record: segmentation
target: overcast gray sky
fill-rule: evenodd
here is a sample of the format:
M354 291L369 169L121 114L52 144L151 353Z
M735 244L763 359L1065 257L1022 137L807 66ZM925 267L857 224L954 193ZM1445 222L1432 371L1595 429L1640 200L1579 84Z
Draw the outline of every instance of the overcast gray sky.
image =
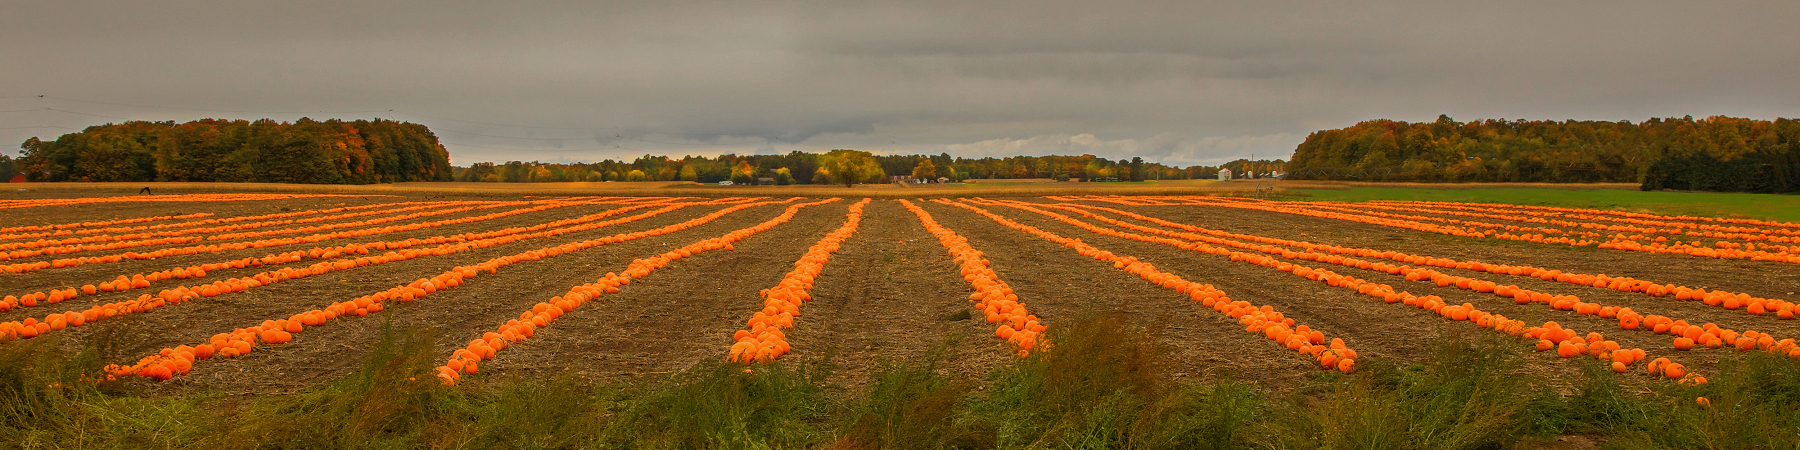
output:
M1483 118L1633 120L1670 116L1800 117L1800 1L1328 1L1139 2L1079 1L981 2L766 2L160 1L0 1L0 138L9 149L32 135L47 138L108 121L221 118L390 118L428 124L450 150L454 164L504 160L585 161L650 154L703 155L854 148L886 153L947 153L970 157L1086 153L1112 158L1138 156L1172 165L1213 164L1251 155L1287 157L1309 132L1376 118L1423 121L1444 113L1460 120Z

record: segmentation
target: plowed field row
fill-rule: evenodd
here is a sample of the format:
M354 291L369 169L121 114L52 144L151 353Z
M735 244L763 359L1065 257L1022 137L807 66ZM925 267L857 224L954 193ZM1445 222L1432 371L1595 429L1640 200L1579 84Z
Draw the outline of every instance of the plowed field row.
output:
M0 346L28 339L63 339L69 347L104 339L114 359L90 372L95 382L149 383L168 391L290 392L347 372L386 326L421 328L438 337L438 378L446 384L497 374L537 376L566 371L602 378L664 374L710 359L752 365L838 361L852 378L886 361L917 360L941 342L957 341L948 370L973 374L1030 354L1057 351L1057 326L1103 311L1157 327L1175 377L1256 379L1284 387L1326 370L1352 374L1367 357L1430 363L1429 343L1472 333L1490 333L1542 351L1531 363L1537 371L1576 373L1572 359L1589 357L1638 383L1704 383L1721 359L1736 352L1766 352L1800 360L1795 295L1796 224L1504 205L1407 202L1332 204L1207 197L1056 197L1007 199L533 198L514 201L288 196L181 196L169 204L215 205L210 210L154 211L144 200L68 199L8 203L0 225ZM233 211L229 202L256 202L281 209Z

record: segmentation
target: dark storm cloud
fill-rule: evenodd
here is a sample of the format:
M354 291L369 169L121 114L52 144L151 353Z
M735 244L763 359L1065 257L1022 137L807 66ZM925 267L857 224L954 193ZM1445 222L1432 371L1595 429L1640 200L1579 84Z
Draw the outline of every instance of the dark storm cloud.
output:
M1639 120L1654 116L1717 115L1764 118L1800 115L1800 91L1791 86L1800 61L1797 2L1137 2L531 2L146 2L9 2L0 18L0 62L0 139L15 142L117 119L384 117L426 123L438 131L457 163L514 159L571 161L653 154L765 153L852 147L885 152L984 155L1087 153L1116 158L1136 155L1173 164L1213 163L1245 156L1285 156L1309 132L1369 119L1496 118Z

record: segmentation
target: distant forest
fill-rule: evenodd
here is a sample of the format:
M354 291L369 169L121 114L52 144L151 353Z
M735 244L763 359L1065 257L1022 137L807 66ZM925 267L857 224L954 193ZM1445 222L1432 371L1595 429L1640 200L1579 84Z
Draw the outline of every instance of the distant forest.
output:
M709 183L722 181L753 182L757 178L769 177L778 184L827 184L832 182L817 173L825 154L794 151L784 155L744 155L726 154L715 158L688 156L677 159L664 156L643 155L631 161L607 160L591 163L542 163L536 162L478 163L466 168L457 167L455 179L461 181L513 182L600 181L691 181ZM1191 166L1183 168L1147 162L1139 158L1114 161L1092 155L1068 156L1023 156L972 159L940 155L870 155L880 170L864 181L883 182L888 175L909 175L918 178L961 180L972 179L1028 179L1144 181L1214 178L1222 166L1240 174L1253 169L1265 174L1282 171L1286 161L1235 161L1219 166Z
M447 151L426 126L386 120L318 121L303 118L291 124L266 119L256 121L208 119L184 123L139 121L94 126L45 142L33 137L21 144L21 157L14 159L0 158L0 166L13 166L6 173L25 173L30 181L70 181L117 182L134 181L263 182L327 184L362 184L416 181L449 181L453 178Z
M29 181L193 181L358 184L422 181L517 182L640 181L752 182L764 176L782 184L825 184L842 182L843 174L834 177L819 168L832 162L826 153L793 152L783 155L737 155L672 157L647 155L628 161L610 159L589 163L548 163L534 162L478 163L465 167L450 167L446 150L425 125L383 120L319 121L303 118L295 122L207 119L184 123L136 121L93 126L46 142L33 137L21 144L21 158L0 157L0 174L24 173ZM965 158L940 155L872 155L865 152L850 152L868 160L854 162L862 182L886 182L888 175L907 175L935 180L1051 178L1060 180L1131 181L1215 178L1221 167L1241 176L1251 172L1267 176L1285 171L1285 160L1237 160L1218 166L1168 166L1135 158L1114 161L1092 155Z
M1580 182L1639 182L1644 190L1666 189L1750 192L1800 192L1800 121L1785 118L1768 121L1725 117L1652 119L1642 122L1485 120L1462 123L1441 115L1436 122L1420 123L1386 120L1365 121L1352 127L1314 132L1296 150L1288 166L1290 179L1385 181Z
M1112 181L1211 179L1224 167L1238 176L1284 174L1288 179L1455 182L1638 182L1643 189L1800 193L1800 120L1782 118L1769 121L1725 117L1652 119L1642 122L1486 120L1459 122L1443 115L1429 124L1377 119L1345 128L1314 132L1296 148L1291 160L1235 161L1218 166L1168 166L1136 158L1113 160L1092 155L965 158L948 155L871 155L866 152L790 153L783 155L653 156L585 163L506 162L450 167L447 151L425 125L383 120L277 122L211 119L183 123L138 121L94 126L47 141L27 139L17 159L0 156L0 174L24 173L30 181L195 181L360 184L423 181L519 182L638 181L752 182L767 177L779 184L818 184L885 181L890 174L936 180L1051 178L1059 180ZM833 163L839 173L819 169ZM841 153L855 162L829 156Z

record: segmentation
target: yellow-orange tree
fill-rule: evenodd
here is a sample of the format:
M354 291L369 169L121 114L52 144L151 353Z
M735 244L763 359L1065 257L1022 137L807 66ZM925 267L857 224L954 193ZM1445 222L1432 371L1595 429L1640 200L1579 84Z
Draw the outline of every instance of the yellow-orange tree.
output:
M886 173L871 153L863 151L838 149L821 156L819 162L819 172L823 172L826 179L833 184L842 184L848 187L858 183L881 182L886 177Z

